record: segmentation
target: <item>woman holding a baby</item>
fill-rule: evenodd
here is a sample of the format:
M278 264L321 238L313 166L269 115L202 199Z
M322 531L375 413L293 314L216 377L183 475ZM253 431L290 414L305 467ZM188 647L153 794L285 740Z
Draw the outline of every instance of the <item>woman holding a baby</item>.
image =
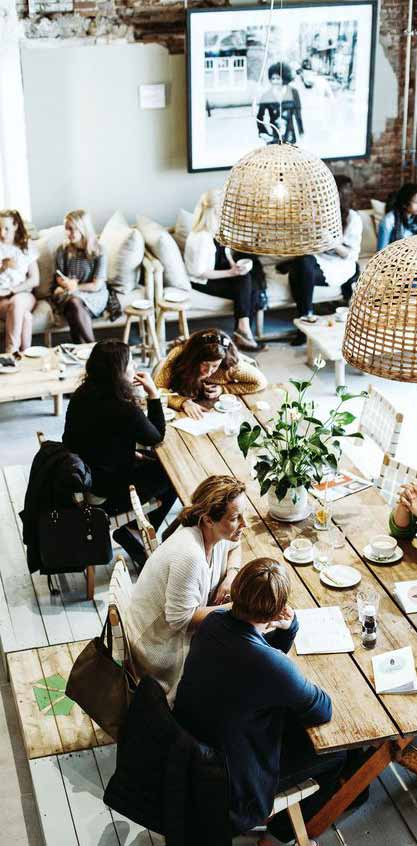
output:
M31 345L32 333L32 314L36 301L33 291L39 284L39 273L37 261L38 253L30 241L23 221L19 212L15 210L2 210L0 214L0 320L5 322L5 353L15 354Z

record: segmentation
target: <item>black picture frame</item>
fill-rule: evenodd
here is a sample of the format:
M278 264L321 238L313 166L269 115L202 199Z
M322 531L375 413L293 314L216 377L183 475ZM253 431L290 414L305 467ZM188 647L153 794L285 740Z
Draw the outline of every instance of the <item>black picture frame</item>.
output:
M261 140L254 140L254 130L250 123L250 117L259 128L258 118L247 110L251 108L249 87L254 88L253 80L246 78L247 92L242 85L244 60L239 57L246 55L246 72L251 74L250 55L254 67L265 47L256 44L258 55L255 62L254 39L250 34L257 29L265 32L269 10L263 6L233 6L221 8L200 8L187 10L186 25L187 101L187 156L188 172L229 170L242 155L267 141L264 132ZM346 160L367 158L370 154L376 38L377 0L342 0L342 2L292 2L273 11L272 26L278 31L280 18L275 17L285 13L287 19L293 13L295 28L298 17L298 44L307 43L311 61L314 52L316 70L311 72L315 97L318 103L318 87L322 92L323 101L339 98L340 108L346 109L346 117L355 120L355 104L349 103L350 85L354 79L356 99L360 104L358 121L361 135L352 146L352 151L347 150L346 134L349 130L349 120L342 117L341 154L323 145L323 152L318 135L321 131L324 140L326 132L325 122L320 131L314 124L311 95L309 102L310 129L300 138L286 137L282 139L299 144L326 161ZM227 90L215 91L211 101L207 96L207 79L212 71L218 78L226 72L239 82L241 90L238 95L235 88L230 96L235 99L227 103ZM289 91L300 85L298 77L302 79L298 113L303 116L303 95L305 87L305 102L308 98L308 70L295 71ZM297 109L289 99L290 109L281 103L281 122L288 134L288 114L292 113L293 136L297 134ZM210 132L214 140L210 162L204 153L201 138ZM336 47L332 44L324 48L320 46L327 35L339 26L339 32ZM242 114L240 126L227 119L227 111L236 105ZM227 126L231 127L237 139L236 155L231 155L231 146L227 144ZM214 43L207 48L207 39L225 33L221 45ZM221 128L219 120L213 131L213 114L216 110L223 119ZM286 63L286 57L277 56L277 62L282 68ZM362 85L366 89L366 100L357 93ZM228 34L234 37L234 44L227 45ZM246 132L249 136L247 149L243 149ZM328 62L328 73L323 72L323 61ZM268 103L263 110L274 114ZM347 16L345 21L340 20L344 9ZM310 30L319 28L313 39ZM308 59L297 58L303 66ZM210 23L209 29L203 30L206 21ZM228 53L234 62L226 62ZM223 154L226 158L222 164L219 160ZM246 47L242 44L245 31ZM333 127L334 121L330 120L327 125ZM226 135L220 136L224 126ZM358 41L360 46L360 55L357 49ZM336 73L336 57L339 66ZM364 78L359 78L359 69Z

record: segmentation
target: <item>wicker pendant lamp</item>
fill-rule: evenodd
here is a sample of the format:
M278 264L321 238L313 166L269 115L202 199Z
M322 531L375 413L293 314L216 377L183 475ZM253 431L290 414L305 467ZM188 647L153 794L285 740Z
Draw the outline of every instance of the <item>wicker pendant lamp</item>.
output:
M291 144L277 143L253 151L246 155L233 167L226 183L217 239L224 245L248 253L290 256L326 251L342 239L340 203L335 181L329 168L316 156Z
M417 382L417 235L393 243L372 257L360 277L353 295L347 320L343 348L343 356L347 362L360 370L396 381Z

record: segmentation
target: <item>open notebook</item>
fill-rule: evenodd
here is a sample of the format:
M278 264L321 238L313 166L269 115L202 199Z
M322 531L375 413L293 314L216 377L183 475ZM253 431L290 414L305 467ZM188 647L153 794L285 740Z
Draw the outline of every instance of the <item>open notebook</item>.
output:
M318 484L314 484L312 490L313 495L320 497L326 496L327 501L332 502L357 492L362 491L372 486L372 482L359 476L345 472L340 472L327 477L326 480Z
M180 418L173 421L170 425L176 428L195 436L204 435L211 431L214 431L220 429L224 426L224 415L216 411L209 411L211 412L206 412L202 418L197 420L187 417Z
M328 654L354 651L354 643L339 606L315 608L297 610L296 612L300 627L295 639L296 650L298 655L311 654Z
M372 659L375 683L375 688L377 693L412 693L417 692L417 679L414 659L411 645L400 649L390 651L374 657Z

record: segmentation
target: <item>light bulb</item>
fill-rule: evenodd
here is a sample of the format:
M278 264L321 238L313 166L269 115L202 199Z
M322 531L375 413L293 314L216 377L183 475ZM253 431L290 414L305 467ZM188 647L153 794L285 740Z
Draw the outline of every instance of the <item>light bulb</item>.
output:
M284 182L280 181L271 189L270 195L272 200L275 200L279 202L283 202L287 200L289 195L288 189Z

